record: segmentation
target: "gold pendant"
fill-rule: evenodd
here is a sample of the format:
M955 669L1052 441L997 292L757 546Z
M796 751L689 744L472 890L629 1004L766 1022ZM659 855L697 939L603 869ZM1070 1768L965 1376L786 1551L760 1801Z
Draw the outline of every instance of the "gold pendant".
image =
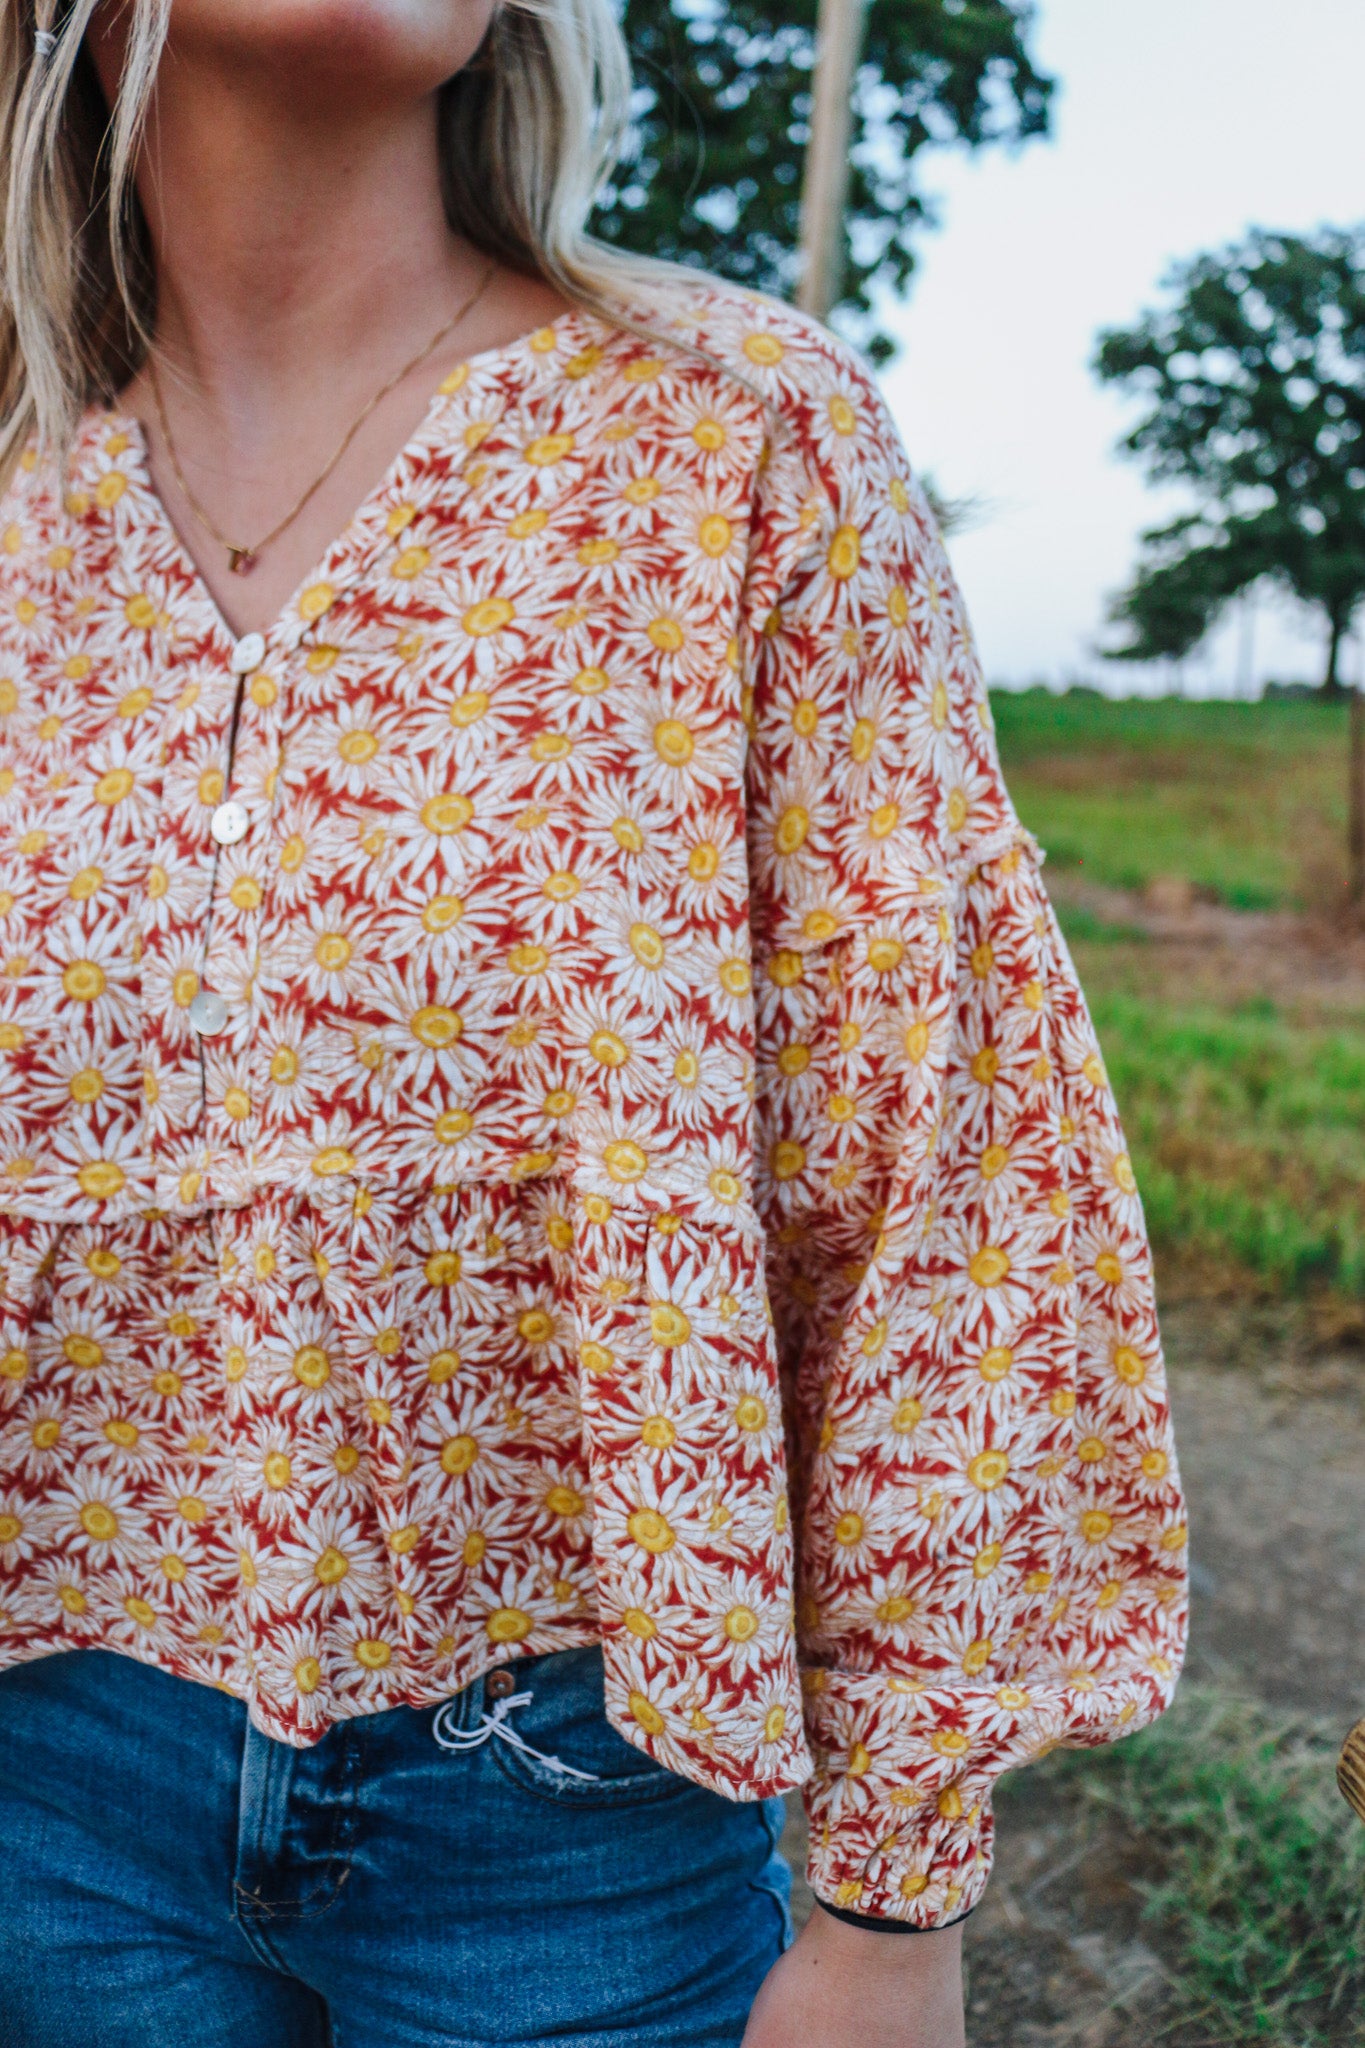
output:
M241 575L248 574L255 565L256 557L251 548L228 546L228 562L230 573Z

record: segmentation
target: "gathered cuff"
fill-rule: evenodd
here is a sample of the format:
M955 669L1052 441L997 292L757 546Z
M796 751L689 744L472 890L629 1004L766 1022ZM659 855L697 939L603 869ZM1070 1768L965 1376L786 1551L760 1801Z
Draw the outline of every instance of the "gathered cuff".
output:
M875 1843L869 1848L866 1809L844 1828L813 1817L807 1874L810 1887L821 1906L856 1916L859 1923L883 1921L922 1931L938 1931L968 1916L985 1892L993 1861L994 1826L988 1798L956 1818L945 1818L934 1808L925 1816L888 1806L877 1818ZM804 1788L808 1809L817 1804L810 1787Z
M916 1935L942 1931L960 1924L970 1917L975 1908L971 1908L937 1928L927 1928L905 1920L855 1912L830 1905L822 1900L817 1900L820 1910L842 1923L873 1932Z

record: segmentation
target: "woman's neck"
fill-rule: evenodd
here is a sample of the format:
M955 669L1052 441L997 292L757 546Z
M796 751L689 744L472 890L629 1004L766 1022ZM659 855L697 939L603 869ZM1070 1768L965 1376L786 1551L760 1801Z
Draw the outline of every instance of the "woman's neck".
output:
M434 106L428 102L374 126L282 123L273 107L240 101L205 109L201 94L158 93L156 171L145 192L158 268L157 346L169 376L187 382L245 456L273 441L280 417L319 385L362 403L382 366L394 367L471 291L487 262L447 227L439 187Z
M154 351L176 458L191 489L221 532L250 545L288 511L370 399L470 297L489 268L488 259L450 229L441 203L436 87L405 92L373 77L368 95L352 76L308 83L172 43L162 58L136 182L153 244L158 279ZM227 558L179 485L145 365L120 398L144 423L157 490L223 613L238 632L268 624L416 427L447 359L420 362L377 406L331 476L245 578L230 574ZM501 269L449 341L449 359L504 343L564 310L564 299L539 281ZM96 60L110 98L117 78L116 54L96 44Z

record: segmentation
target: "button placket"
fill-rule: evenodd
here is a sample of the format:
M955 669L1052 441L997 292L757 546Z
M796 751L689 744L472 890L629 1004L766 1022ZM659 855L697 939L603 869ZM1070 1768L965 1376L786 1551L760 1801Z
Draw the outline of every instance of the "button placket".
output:
M246 1170L253 1154L260 1092L255 1057L256 1022L255 981L259 940L259 904L236 893L245 871L237 861L225 862L224 853L250 840L254 806L247 801L253 740L265 693L251 689L268 652L265 636L258 632L241 636L229 651L226 666L234 684L229 721L224 735L221 795L207 823L212 850L210 887L205 916L198 1018L189 1020L199 1036L203 1114L217 1168L217 1193L232 1194L231 1183Z
M149 848L146 892L139 930L142 960L142 1025L146 1143L155 1167L159 1201L175 1204L189 1182L197 1186L202 1169L203 1049L209 1035L197 1023L224 1029L231 1018L218 1019L217 1004L194 1006L200 996L219 995L203 971L209 933L216 847L206 832L202 789L206 774L219 771L232 725L236 679L226 664L219 635L198 620L170 656L180 692L161 729L161 789L155 841Z
M200 950L202 993L223 1000L226 1013L220 1028L198 1034L203 1111L214 1159L214 1191L224 1196L242 1192L259 1159L260 1119L268 1081L258 985L267 884L266 862L283 774L279 677L270 670L284 667L313 636L317 619L302 616L282 622L269 638L259 632L243 635L229 650L224 665L230 685L230 710L222 741L222 787L207 826L212 870ZM231 892L249 872L259 891L256 902L246 904ZM238 845L255 856L251 870L223 855Z
M256 1160L261 1111L266 1085L258 985L262 927L269 885L268 860L281 766L279 736L280 666L289 658L286 648L255 634L237 643L232 664L247 651L257 657L250 670L241 670L222 800L214 811L208 828L216 847L211 935L205 954L205 980L212 988L232 988L231 1042L212 1049L206 1069L206 1102L220 1150L229 1147L238 1171L249 1173Z
M246 807L231 796L247 669L264 658L265 644L263 636L256 632L236 641L226 664L235 681L223 744L220 799L209 818L210 858L210 883L203 942L200 992L190 1007L190 1022L201 1038L220 1035L229 1020L229 1006L223 989L230 977L214 975L215 940L219 931L218 898L221 876L221 850L244 839L250 823ZM196 1004L202 1021L195 1020Z

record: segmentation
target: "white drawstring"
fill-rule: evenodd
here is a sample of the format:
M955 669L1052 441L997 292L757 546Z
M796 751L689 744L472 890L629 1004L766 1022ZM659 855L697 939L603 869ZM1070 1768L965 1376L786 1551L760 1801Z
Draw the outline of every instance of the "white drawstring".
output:
M513 1708L532 1704L533 1695L528 1691L501 1698L490 1715L486 1711L473 1729L443 1725L458 1706L458 1695L447 1701L436 1711L431 1731L440 1747L456 1752L469 1751L496 1737L559 1774L588 1782L602 1782L595 1774L579 1770L552 1756L539 1751L526 1742L506 1718Z

